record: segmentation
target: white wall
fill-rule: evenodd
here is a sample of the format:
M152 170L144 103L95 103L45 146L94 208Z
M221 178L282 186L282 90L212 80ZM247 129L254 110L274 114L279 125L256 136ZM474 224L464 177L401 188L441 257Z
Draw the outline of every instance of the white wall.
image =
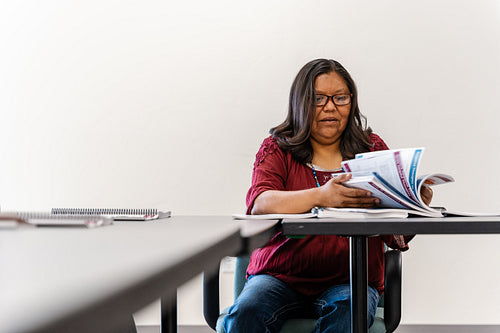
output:
M0 202L2 209L45 210L55 206L150 207L171 209L176 214L227 214L243 211L254 156L269 128L284 120L290 83L301 66L317 57L335 58L345 65L358 83L360 105L373 129L392 147L427 146L421 172L445 172L454 175L457 182L436 190L435 203L458 209L476 211L498 211L500 179L493 174L500 161L498 152L500 111L497 99L500 91L500 6L498 1L423 0L419 1L272 1L268 0L240 1L3 1L0 5ZM403 322L423 324L500 324L500 293L499 236L417 236L404 259L404 303ZM198 280L181 292L180 324L202 324Z

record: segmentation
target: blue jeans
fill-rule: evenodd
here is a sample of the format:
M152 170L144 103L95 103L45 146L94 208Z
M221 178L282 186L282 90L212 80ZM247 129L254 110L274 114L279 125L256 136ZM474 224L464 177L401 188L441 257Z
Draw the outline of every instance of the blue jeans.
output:
M249 277L240 295L229 309L228 314L224 319L223 325L226 333L272 333L279 332L285 321L291 318L319 318L313 333L343 333L350 332L350 288L348 284L333 286L318 296L314 297L305 296L294 291L283 282L269 275L257 275ZM368 326L372 325L379 298L377 290L368 286Z

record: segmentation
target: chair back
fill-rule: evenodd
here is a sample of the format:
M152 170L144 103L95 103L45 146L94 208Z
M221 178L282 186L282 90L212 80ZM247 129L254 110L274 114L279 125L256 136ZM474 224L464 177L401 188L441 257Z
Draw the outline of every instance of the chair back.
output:
M250 255L244 255L236 258L234 277L234 301L239 296L246 282L246 271L249 264L250 259Z

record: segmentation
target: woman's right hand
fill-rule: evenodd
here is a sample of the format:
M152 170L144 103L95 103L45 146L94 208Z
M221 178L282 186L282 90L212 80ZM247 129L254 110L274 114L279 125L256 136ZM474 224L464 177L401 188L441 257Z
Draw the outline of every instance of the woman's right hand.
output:
M326 184L318 188L320 192L320 199L319 206L324 207L336 207L340 208L345 207L369 208L380 204L380 199L373 197L371 193L365 190L346 187L343 183L351 179L352 175L350 174L343 174L329 180Z

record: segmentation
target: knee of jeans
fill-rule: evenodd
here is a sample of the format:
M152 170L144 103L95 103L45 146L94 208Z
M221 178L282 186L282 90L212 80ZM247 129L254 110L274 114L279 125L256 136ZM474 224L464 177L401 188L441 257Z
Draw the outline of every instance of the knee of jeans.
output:
M229 308L228 315L226 315L223 321L223 326L226 332L235 332L246 331L250 327L263 327L264 321L262 310L257 302L242 302L233 305Z
M234 304L230 307L228 312L230 315L237 316L248 313L257 314L262 308L258 302L246 301L241 301Z
M319 315L322 316L328 315L329 313L333 312L349 314L350 312L350 299L348 298L346 299L338 299L333 302L328 302L330 303L324 302L321 306Z
M346 291L341 286L333 289L328 294L324 294L323 297L318 298L315 303L316 315L320 317L325 316L333 312L337 312L337 314L344 313L350 313L350 295L348 291Z
M333 302L328 302L324 301L321 307L317 309L318 313L317 314L318 319L316 325L316 330L313 332L349 332L350 330L351 315L350 310L350 302L349 298L345 299L339 299Z

